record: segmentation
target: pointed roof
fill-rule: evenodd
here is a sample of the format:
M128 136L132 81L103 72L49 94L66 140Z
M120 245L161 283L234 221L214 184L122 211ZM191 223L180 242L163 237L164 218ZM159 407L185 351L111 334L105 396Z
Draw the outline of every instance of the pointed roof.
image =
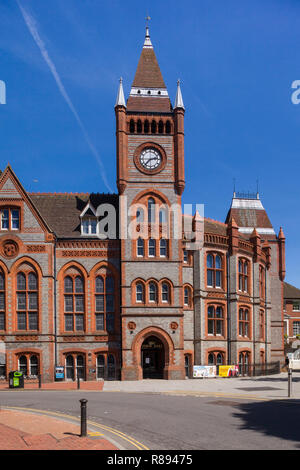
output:
M9 163L4 171L0 175L0 189L1 197L7 198L9 201L9 198L19 198L24 200L34 215L41 228L46 232L52 233L52 231L46 220L43 217L38 208L34 203L30 196L23 187L13 170Z
M171 104L168 93L153 47L150 37L148 25L147 27L145 39L130 93L127 103L127 109L130 111L142 111L171 112L172 110Z
M119 83L120 81L117 97L115 107L118 106L122 106L126 107L126 105L124 95L123 86L122 84L123 80L121 76Z
M185 109L182 96L180 85L180 80L178 80L177 83L177 89L175 101L174 109L179 108Z
M258 194L254 195L234 193L232 200L231 206L227 215L226 224L232 218L234 218L239 228L239 232L252 236L254 228L260 236L264 235L272 238L276 236L274 229L264 208Z

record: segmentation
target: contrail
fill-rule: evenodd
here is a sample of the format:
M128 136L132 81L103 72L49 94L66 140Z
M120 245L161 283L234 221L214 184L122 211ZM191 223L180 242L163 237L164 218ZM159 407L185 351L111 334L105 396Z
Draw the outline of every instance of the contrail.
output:
M19 0L16 0L26 24L35 42L39 48L42 55L50 70L63 97L68 105L74 116L92 153L96 159L99 165L102 178L105 185L111 193L113 192L107 180L106 173L101 159L96 149L92 143L84 126L72 102L63 85L55 66L48 53L44 43L40 37L37 29L35 20L24 8L20 3Z

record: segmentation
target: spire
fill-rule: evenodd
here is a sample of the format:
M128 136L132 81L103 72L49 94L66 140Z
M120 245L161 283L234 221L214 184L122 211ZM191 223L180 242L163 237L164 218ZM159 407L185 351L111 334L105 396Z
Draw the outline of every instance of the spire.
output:
M142 50L127 103L127 111L148 111L171 112L172 109L167 89L161 73L150 37L148 23L146 26L146 34ZM151 18L147 17L147 21Z
M118 106L122 106L126 107L126 105L124 95L123 87L122 83L123 81L122 76L120 79L120 83L117 96L115 107Z
M153 47L151 41L149 31L149 27L147 23L146 28L146 32L145 39L144 43L143 48L149 48L153 49ZM149 17L150 16L146 17L146 21L147 21L151 18Z
M184 106L181 90L180 85L180 81L178 78L177 85L177 91L175 100L175 104L174 109L179 108L185 109Z

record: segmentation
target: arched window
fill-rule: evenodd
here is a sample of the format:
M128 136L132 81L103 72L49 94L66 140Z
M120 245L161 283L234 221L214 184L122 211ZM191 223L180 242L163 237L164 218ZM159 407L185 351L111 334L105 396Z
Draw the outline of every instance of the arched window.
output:
M116 363L115 356L112 354L98 354L97 357L97 379L114 380L116 379Z
M224 353L222 352L216 351L212 351L214 352L210 352L208 356L208 365L223 365L224 363Z
M166 133L169 134L171 133L171 125L169 120L167 120L166 123Z
M160 120L158 126L158 132L159 134L163 134L164 130L164 125L162 120Z
M36 273L32 272L19 272L17 275L17 289L16 293L17 299L17 330L38 330L38 282Z
M191 307L192 305L192 292L190 287L189 286L185 286L184 289L184 307Z
M5 276L3 272L4 271L0 271L0 331L3 330L5 330Z
M27 357L24 355L23 355L19 357L19 371L23 373L24 376L27 376L28 374Z
M152 120L151 125L151 132L152 134L156 134L157 130L157 125L155 120Z
M97 357L97 378L104 378L105 370L105 358L103 354L99 354Z
M239 375L249 375L250 370L249 366L250 364L250 352L246 351L243 351L239 353Z
M151 257L155 257L156 253L156 240L151 238L150 237L148 244L148 256Z
M110 333L114 331L116 302L115 299L116 294L115 291L115 281L113 276L112 276L109 271L95 277L95 326L97 331L105 330Z
M148 223L154 222L155 220L155 202L153 198L149 198L148 201Z
M137 121L137 133L142 133L142 123L140 119Z
M30 358L29 362L30 370L30 375L33 376L38 376L39 370L38 361L38 357L36 355L32 355Z
M224 320L223 307L219 306L215 306L209 305L208 308L207 314L208 328L207 330L209 335L218 336L224 336Z
M113 354L108 354L107 361L107 373L108 379L115 379L116 375L115 358Z
M157 302L157 286L154 282L150 282L149 285L149 302Z
M84 284L84 280L82 276L77 274L72 275L67 275L64 279L64 309L65 331L84 331L84 323L85 303Z
M135 123L133 119L131 119L130 122L130 133L134 133L135 131Z
M136 214L136 222L138 223L142 223L144 220L144 210L142 208L138 208Z
M76 374L80 379L84 379L85 377L85 363L84 356L82 355L77 355L76 358Z
M140 257L144 257L144 240L142 238L138 238L137 243L137 256Z
M144 303L144 287L142 283L140 282L139 281L136 285L136 302L139 303Z
M162 289L161 293L162 299L161 297L162 302L166 303L170 303L170 287L168 283L164 282L162 284Z
M159 213L159 223L166 223L167 221L167 209L165 208L160 208Z
M161 239L160 240L160 257L166 257L167 255L167 240L163 238Z
M74 365L74 359L72 355L67 355L66 358L66 378L69 379L74 380L75 376Z
M261 300L265 300L265 269L264 267L260 265L259 270L259 280L260 298Z
M265 338L265 317L264 310L260 310L259 323L260 334L260 338L263 342Z
M247 260L243 259L239 259L238 267L239 273L239 290L243 292L249 292L249 281L248 277L249 273L249 263Z
M221 288L222 286L222 272L223 274L222 260L221 256L217 254L208 253L207 256L207 287Z
M149 121L147 120L145 120L144 125L144 133L147 134L149 133L150 125L149 126Z
M240 308L239 311L239 336L250 338L250 325L249 310L246 308Z

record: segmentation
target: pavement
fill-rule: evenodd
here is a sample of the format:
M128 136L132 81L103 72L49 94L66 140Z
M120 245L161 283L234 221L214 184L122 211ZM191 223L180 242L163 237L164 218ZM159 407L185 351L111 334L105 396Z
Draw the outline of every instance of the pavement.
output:
M111 428L94 423L88 424L88 432L86 437L80 437L80 422L79 418L43 410L23 409L16 407L1 407L0 412L0 450L125 450L117 441L112 438ZM244 377L191 379L174 381L168 380L116 381L96 382L80 388L87 391L103 393L123 392L128 393L147 393L202 397L212 396L245 400L281 400L300 399L300 372L293 372L291 386L288 388L288 375L286 371L276 375L260 377ZM56 388L54 384L44 384L43 390L75 390L77 386L66 384ZM22 393L22 389L11 390L11 393ZM139 448L136 441L132 442L134 447ZM8 390L2 386L1 390Z
M10 408L0 409L0 450L83 450L87 451L106 450L120 450L119 446L101 432L93 431L88 430L87 437L80 437L80 425L65 418L58 418L42 412L21 411Z
M204 378L181 380L152 380L130 381L110 381L104 382L103 392L149 393L155 393L171 395L215 396L234 398L259 400L300 399L300 372L293 372L289 397L288 376L288 372L281 372L281 373L268 376L256 377L229 377Z

